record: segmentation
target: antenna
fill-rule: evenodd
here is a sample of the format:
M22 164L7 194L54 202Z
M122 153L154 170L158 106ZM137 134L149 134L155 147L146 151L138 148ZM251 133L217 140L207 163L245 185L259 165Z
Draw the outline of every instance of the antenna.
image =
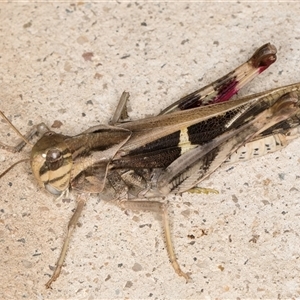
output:
M18 164L22 162L28 161L30 160L28 157L27 159L23 159L19 161L16 162L9 167L3 172L0 174L0 179L13 168Z
M34 146L28 141L28 139L23 136L20 132L9 120L4 114L1 110L0 112L0 115L5 119L15 132L21 137L24 142L32 147Z
M14 147L3 144L0 141L0 147L12 152L18 152L27 144L33 147L33 145L28 141L37 133L42 133L42 134L49 130L47 126L43 123L41 123L35 126L31 129L29 133L24 136L20 133L20 132L9 120L4 114L1 110L0 112L0 116L2 116L12 128L22 139L22 140L19 144ZM0 174L0 178L1 178L13 168L17 165L22 162L28 161L30 160L28 157L27 159L23 159L14 163L3 172Z

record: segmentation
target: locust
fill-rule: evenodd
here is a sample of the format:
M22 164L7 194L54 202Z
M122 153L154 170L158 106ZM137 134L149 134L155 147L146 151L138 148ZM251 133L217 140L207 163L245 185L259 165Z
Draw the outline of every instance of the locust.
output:
M166 201L167 195L189 192L199 193L210 191L197 186L222 165L266 154L280 149L299 136L300 120L300 83L293 84L241 98L231 99L239 90L276 61L276 47L269 43L258 48L249 60L218 80L184 97L162 110L159 115L134 121L128 120L127 107L129 93L123 92L116 110L108 125L101 124L90 128L78 135L68 136L52 131L43 123L39 124L24 136L15 128L2 111L0 114L23 139L16 147L1 144L2 148L12 152L20 151L36 133L42 136L33 146L30 157L25 160L30 161L33 174L39 186L57 197L65 197L70 190L76 196L77 206L68 224L67 234L52 276L46 284L48 289L59 276L64 263L71 236L75 228L89 195L97 194L101 200L112 202L123 208L131 210L145 210L161 213L166 246L170 262L176 273L189 281L190 275L182 270L177 260L172 242ZM4 176L18 162L1 174L0 178Z

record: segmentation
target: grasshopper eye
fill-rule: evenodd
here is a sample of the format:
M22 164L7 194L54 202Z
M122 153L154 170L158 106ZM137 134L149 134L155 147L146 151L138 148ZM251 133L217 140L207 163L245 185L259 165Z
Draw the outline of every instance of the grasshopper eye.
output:
M46 155L46 162L45 162L49 169L49 170L54 171L61 167L63 164L63 156L60 150L56 149L49 149Z

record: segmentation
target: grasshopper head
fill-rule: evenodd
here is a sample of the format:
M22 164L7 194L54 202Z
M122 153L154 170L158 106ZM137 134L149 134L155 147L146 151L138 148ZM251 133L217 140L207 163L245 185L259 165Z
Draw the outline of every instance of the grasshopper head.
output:
M42 137L33 147L31 153L31 165L33 173L40 186L44 188L52 194L59 195L69 187L71 173L70 173L72 166L72 155L64 141L66 137L51 131L47 131Z

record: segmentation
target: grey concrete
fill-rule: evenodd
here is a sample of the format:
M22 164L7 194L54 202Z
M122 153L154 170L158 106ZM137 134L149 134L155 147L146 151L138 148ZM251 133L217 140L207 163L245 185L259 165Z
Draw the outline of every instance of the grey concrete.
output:
M0 299L179 299L300 298L299 264L300 247L299 139L282 151L265 157L222 169L203 182L202 186L218 189L219 195L185 195L170 198L170 215L176 252L183 269L191 273L192 281L187 284L175 274L168 261L159 220L150 213L127 213L114 206L102 202L96 197L90 197L80 221L82 226L76 229L62 274L51 290L46 290L44 286L57 259L68 221L75 205L73 201L58 201L38 187L27 164L18 165L0 181L1 196L0 215L0 247L1 251L0 274ZM51 126L55 120L63 122L58 131L72 135L99 123L108 123L123 90L131 91L131 117L135 119L156 113L180 97L218 78L247 59L256 48L270 41L278 47L278 61L240 94L252 93L300 81L300 29L299 4L295 2L283 3L262 2L194 3L183 2L171 3L134 3L120 1L108 3L1 3L0 8L1 49L0 54L0 108L24 134L32 125L43 121ZM0 150L1 171L13 162L29 156L30 146L19 155ZM5 122L0 121L1 140L12 144L18 139Z

